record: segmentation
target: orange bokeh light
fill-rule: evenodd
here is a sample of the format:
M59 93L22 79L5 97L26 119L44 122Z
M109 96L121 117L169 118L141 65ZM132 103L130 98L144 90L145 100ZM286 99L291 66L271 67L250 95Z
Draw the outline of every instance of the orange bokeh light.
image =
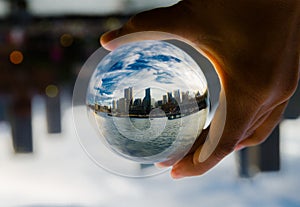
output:
M15 50L11 52L10 55L10 59L11 63L15 64L19 64L22 63L24 58L22 52L18 51L19 50Z
M69 34L63 34L60 38L60 42L63 47L68 47L72 45L74 40L73 36Z

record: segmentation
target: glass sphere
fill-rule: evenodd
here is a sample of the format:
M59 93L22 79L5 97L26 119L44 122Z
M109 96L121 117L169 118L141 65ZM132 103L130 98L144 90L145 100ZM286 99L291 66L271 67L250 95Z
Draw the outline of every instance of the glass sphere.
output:
M146 164L166 161L174 163L183 157L190 149L204 127L209 111L209 96L207 83L205 77L197 63L185 52L173 44L163 41L146 40L122 45L105 56L97 65L89 81L86 96L87 111L91 122L97 129L104 144L113 152L127 159L137 162Z

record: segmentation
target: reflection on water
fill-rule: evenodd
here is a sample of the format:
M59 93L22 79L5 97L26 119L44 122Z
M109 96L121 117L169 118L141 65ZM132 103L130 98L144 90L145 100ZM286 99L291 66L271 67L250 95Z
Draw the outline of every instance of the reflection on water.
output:
M196 138L200 133L203 127L205 118L207 114L207 110L203 110L188 116L177 119L173 119L171 120L166 117L162 118L144 118L146 119L136 118L114 117L109 116L105 113L101 113L95 114L96 121L98 126L101 126L101 134L105 137L109 147L119 154L127 158L137 161L147 163L160 162L166 160L171 156L175 160L176 154L181 155L189 150Z

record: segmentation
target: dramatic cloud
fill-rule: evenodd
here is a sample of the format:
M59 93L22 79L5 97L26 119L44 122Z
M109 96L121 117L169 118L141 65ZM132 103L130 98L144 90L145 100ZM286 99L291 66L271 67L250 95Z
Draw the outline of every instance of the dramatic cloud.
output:
M112 97L121 97L124 89L128 87L133 87L135 91L143 90L148 87L155 88L162 88L167 91L171 91L179 89L184 92L188 90L205 92L206 88L206 82L205 78L201 73L199 66L195 63L193 59L180 49L168 43L160 41L145 41L139 43L123 45L123 46L107 55L99 64L96 69L90 83L90 93L96 95L100 95L98 100L101 102L107 101L107 96L103 96L103 100L101 100L101 96L105 94L109 95Z

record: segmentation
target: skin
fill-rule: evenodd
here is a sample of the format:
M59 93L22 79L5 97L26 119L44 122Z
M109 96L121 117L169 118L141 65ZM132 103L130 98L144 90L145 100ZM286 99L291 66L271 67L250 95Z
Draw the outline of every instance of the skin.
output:
M220 137L211 136L211 140L218 140L217 144L207 158L199 160L199 156L204 148L206 138L209 130L205 130L199 137L192 149L183 159L176 163L159 163L160 167L172 165L171 176L177 178L200 175L211 169L230 153L245 147L257 145L264 141L280 121L283 112L299 81L300 71L299 63L300 57L300 0L184 0L170 7L155 9L138 14L130 19L122 28L104 34L101 38L101 44L105 46L109 41L126 34L142 31L159 31L171 33L190 41L196 49L203 52L213 64L220 78L223 96L220 100L220 106L226 102L227 107L223 108L226 114L224 129L220 130ZM212 122L210 129L218 130L219 120ZM215 116L222 116L222 110L218 109Z

